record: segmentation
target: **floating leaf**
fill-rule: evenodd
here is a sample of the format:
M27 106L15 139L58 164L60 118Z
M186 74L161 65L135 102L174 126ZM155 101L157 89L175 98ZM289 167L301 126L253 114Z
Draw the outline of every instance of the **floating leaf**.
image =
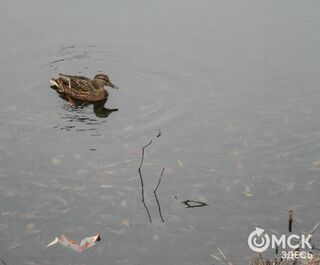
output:
M104 189L107 189L112 188L115 186L111 185L101 185L100 187Z
M154 241L159 241L160 240L160 236L158 234L154 234L152 238L153 238Z
M81 169L77 171L76 174L77 175L84 175L89 173L89 171L84 169Z
M253 193L252 195L250 186L246 185L244 185L245 189L246 190L242 193L247 197L253 197Z
M182 168L184 167L184 165L182 161L181 160L177 160L178 165Z
M53 157L52 159L52 163L53 165L57 165L61 163L61 160L58 159Z
M285 190L290 192L291 191L294 189L295 183L293 182L283 182L277 179L272 179L272 181L274 185L279 187Z
M315 161L312 163L313 167L320 168L320 160L316 161Z
M34 223L30 223L28 224L27 224L25 228L27 229L25 230L33 230L35 228L35 224Z
M130 226L130 222L128 220L124 219L125 220L122 220L120 224L126 226Z
M121 206L124 208L128 207L127 206L127 202L128 201L124 200L121 202Z
M79 160L80 158L81 160L81 155L77 153L75 153L73 154L75 158Z
M46 247L49 247L54 245L58 243L73 250L77 252L82 252L82 251L95 245L96 242L101 240L101 238L99 234L97 234L93 236L84 238L79 244L76 242L68 238L62 234L60 237L56 237L53 241L49 243Z
M116 230L110 230L110 232L119 236L120 235L124 233L125 231L126 233L126 229L122 228L124 229Z
M58 243L59 243L59 239L57 236L53 241L49 243L46 247L49 247L54 245Z
M4 223L0 223L0 231L2 231L7 230L8 226L8 225Z
M212 257L212 258L217 260L218 261L222 262L222 261L218 256L211 254L208 256Z

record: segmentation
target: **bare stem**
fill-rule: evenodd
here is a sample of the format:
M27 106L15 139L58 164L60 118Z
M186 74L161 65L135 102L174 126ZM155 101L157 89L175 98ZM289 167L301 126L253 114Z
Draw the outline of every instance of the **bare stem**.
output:
M159 201L156 193L159 186L161 182L161 181L165 168L163 168L160 175L157 185L154 191L154 195L157 203L159 214L162 221L164 224L164 217L163 219L161 208L160 203Z
M230 261L228 261L227 257L226 257L220 248L214 245L212 246L217 249L219 252L219 253L224 260L224 262L228 265L232 265L234 264Z
M141 186L141 190L142 202L147 213L150 223L152 223L152 219L148 208L145 202L144 185L141 169L143 164L144 158L145 150L150 144L151 146L152 140L150 140L150 142L142 148L142 153L141 162L138 170L140 178Z

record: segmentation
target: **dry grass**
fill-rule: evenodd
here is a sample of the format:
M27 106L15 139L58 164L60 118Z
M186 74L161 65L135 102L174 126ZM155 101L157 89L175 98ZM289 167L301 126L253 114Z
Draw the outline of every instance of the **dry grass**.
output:
M260 254L259 257L258 257L254 259L250 262L250 265L320 265L320 255L317 255L313 257L314 258L308 260L304 259L292 260L272 259L264 259Z

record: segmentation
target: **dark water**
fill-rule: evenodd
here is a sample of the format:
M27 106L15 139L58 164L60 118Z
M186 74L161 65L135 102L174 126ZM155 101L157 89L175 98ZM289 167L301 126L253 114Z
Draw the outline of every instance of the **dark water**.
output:
M211 245L216 244L238 264L245 264L252 253L247 245L247 235L257 226L272 229L280 233L287 232L287 210L292 207L295 213L294 232L308 231L319 218L319 207L320 133L320 89L320 22L318 1L166 1L31 1L1 0L0 16L1 48L0 147L0 199L0 257L9 264L91 264L180 264L187 265L219 263L209 255L218 255ZM99 71L107 73L120 90L110 90L111 95L105 106L120 109L106 118L96 117L91 106L74 109L50 89L48 79L60 72L92 76ZM102 241L92 249L79 254L59 246L44 248L55 236L62 233L78 241L97 232L101 233ZM142 204L138 170L142 148L151 139L155 140L147 150L143 169L146 198L153 220L150 225ZM166 223L161 223L153 194L162 166L166 168L158 193ZM187 209L180 202L189 199L207 201L210 207ZM156 138L159 128L163 134Z

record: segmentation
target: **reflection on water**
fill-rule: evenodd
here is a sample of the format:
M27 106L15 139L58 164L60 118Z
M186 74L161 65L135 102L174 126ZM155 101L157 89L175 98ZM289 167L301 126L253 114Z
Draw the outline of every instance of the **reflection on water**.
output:
M120 109L112 108L106 108L105 105L108 101L106 100L95 102L85 102L80 100L72 99L72 103L64 94L59 94L60 98L62 98L65 102L62 106L62 108L65 112L61 115L61 119L67 121L69 124L54 126L59 129L68 131L73 129L76 131L94 131L94 134L91 134L91 136L100 136L99 125L105 124L107 122L106 118L111 114L118 111ZM92 111L95 115L94 119L92 115L88 115L86 109L92 109ZM85 127L78 125L84 125Z
M49 67L53 67L56 69L57 69L56 65L57 63L61 63L65 61L69 61L80 60L84 59L89 58L89 52L87 51L77 50L75 45L72 45L68 46L63 46L59 48L55 55L55 59L49 63ZM87 66L86 69L88 68Z

